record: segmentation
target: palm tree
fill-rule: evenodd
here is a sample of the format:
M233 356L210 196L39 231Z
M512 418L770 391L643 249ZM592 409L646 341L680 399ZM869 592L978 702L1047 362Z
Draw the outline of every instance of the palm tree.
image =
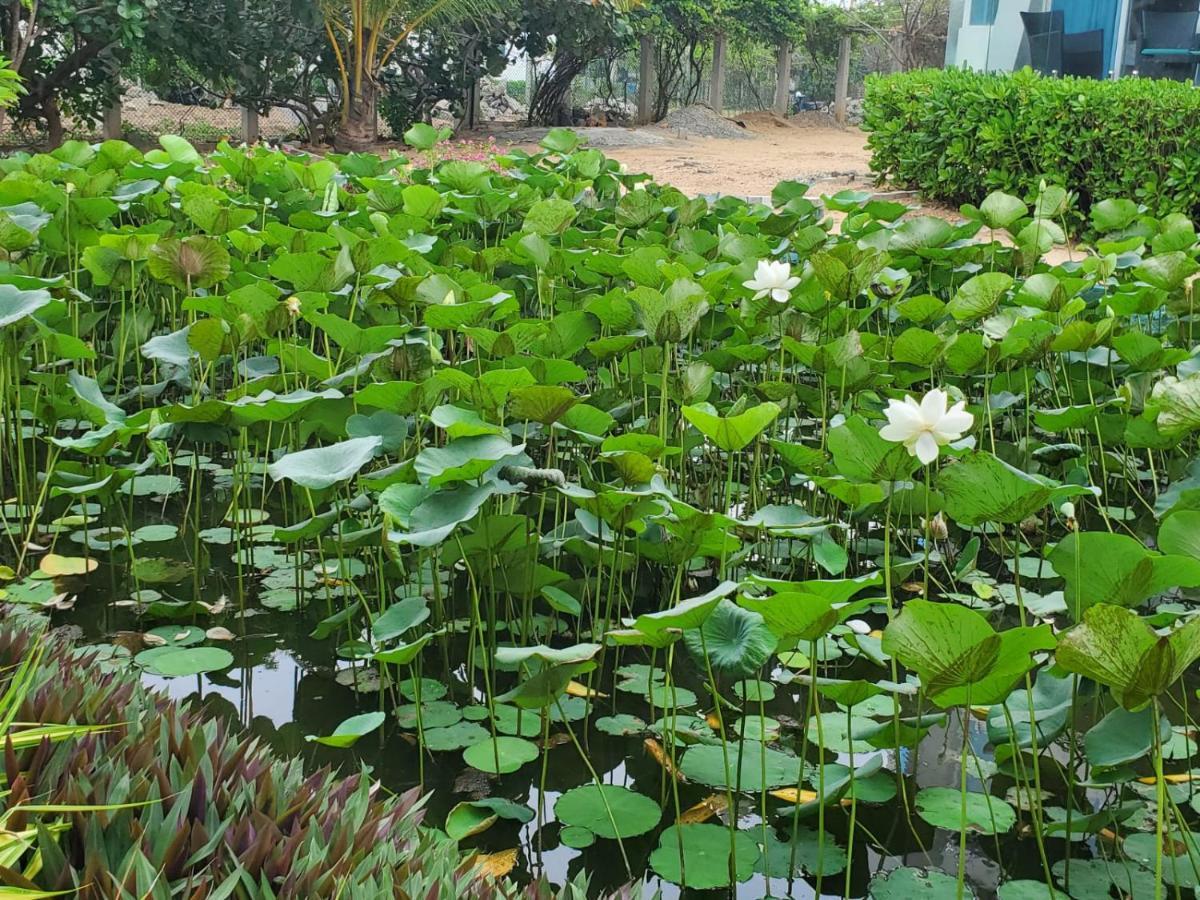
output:
M380 77L395 51L419 29L439 26L480 15L496 6L500 0L317 0L338 69L342 98L341 120L335 143L343 150L363 150L375 142L378 137L376 107L382 85Z

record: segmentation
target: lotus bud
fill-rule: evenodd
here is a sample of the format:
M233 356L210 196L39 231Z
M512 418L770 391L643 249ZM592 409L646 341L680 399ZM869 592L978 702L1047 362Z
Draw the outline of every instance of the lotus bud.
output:
M75 183L67 182L64 187L65 193L69 195L73 194L78 189Z
M286 299L285 304L288 314L293 318L298 317L301 311L301 299L296 295L291 295Z
M943 541L949 538L948 525L942 513L940 511L927 522L922 516L921 522L922 526L927 530L930 538L936 541Z
M1065 525L1068 530L1073 532L1078 530L1075 505L1071 502L1067 501L1060 506L1059 511L1065 521Z

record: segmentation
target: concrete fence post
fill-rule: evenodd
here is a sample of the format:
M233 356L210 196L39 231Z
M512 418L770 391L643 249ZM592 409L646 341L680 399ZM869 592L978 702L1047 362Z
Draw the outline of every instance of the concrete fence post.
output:
M122 107L121 100L117 99L112 105L105 110L102 121L102 135L105 140L116 140L121 139L123 131L122 116Z
M260 138L260 123L257 111L253 107L243 106L241 109L241 124L242 138L246 143L251 144L256 143Z

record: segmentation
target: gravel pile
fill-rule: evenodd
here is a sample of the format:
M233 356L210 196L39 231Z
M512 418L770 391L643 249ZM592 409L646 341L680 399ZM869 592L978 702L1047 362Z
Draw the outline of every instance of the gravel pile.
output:
M755 136L746 129L716 113L708 107L700 105L693 105L675 110L669 113L659 125L680 136L733 139L751 139Z

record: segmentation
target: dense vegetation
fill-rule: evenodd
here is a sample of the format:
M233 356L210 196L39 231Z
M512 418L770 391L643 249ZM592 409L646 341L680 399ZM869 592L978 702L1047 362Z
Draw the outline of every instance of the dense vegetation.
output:
M1200 212L1200 158L1189 151L1200 139L1200 96L1189 83L1129 77L1112 82L1078 78L1046 78L1028 70L1012 74L947 69L912 72L868 79L864 112L874 173L896 184L919 189L927 197L959 203L976 201L996 189L1031 199L1043 179L1068 186L1076 195L1074 222L1078 222L1095 202L1122 196L1144 205L1157 217L1176 211L1195 218Z
M552 131L537 154L438 162L433 129L410 131L416 162L363 154L316 158L223 145L207 159L176 137L146 155L119 141L12 158L1 164L0 419L2 561L7 602L38 605L84 627L112 666L218 690L277 663L260 651L264 631L290 634L305 667L330 673L319 699L335 721L309 737L314 759L402 760L390 788L447 784L470 797L430 798L448 835L471 848L501 834L501 862L535 873L564 858L594 874L596 891L644 876L700 888L752 881L747 894L795 894L797 878L844 896L1050 896L1050 884L1074 897L1173 895L1197 882L1190 669L1200 652L1192 590L1200 585L1200 475L1193 460L1200 415L1192 287L1200 244L1192 221L1115 198L1091 205L1095 250L1048 256L1073 212L1065 189L1043 184L1033 202L993 192L956 225L856 191L812 200L803 184L782 182L767 203L685 198ZM64 841L88 839L84 821Z

